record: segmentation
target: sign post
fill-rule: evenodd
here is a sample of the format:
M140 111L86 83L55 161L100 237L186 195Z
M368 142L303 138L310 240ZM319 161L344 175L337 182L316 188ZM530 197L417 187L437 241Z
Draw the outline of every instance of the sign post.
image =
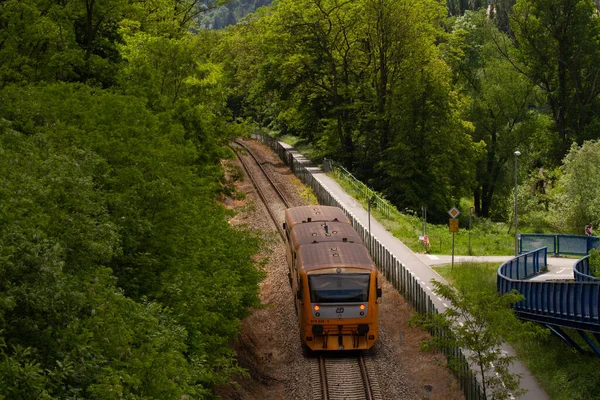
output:
M455 206L448 211L448 214L452 217L449 221L449 231L452 232L452 262L451 269L453 269L454 263L454 250L455 246L454 235L459 229L459 222L460 221L455 218L460 214L460 212Z

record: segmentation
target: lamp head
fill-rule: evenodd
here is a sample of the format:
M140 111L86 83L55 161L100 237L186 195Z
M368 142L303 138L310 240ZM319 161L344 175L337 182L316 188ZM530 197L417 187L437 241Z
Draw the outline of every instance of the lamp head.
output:
M519 156L521 155L521 152L517 150L517 151L514 152L514 155L518 157Z

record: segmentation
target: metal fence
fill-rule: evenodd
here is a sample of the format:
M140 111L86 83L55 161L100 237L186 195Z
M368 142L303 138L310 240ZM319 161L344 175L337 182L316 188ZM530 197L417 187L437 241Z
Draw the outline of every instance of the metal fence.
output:
M543 247L534 251L519 255L519 256L507 261L499 267L498 274L498 283L506 281L500 279L500 277L505 277L511 280L518 280L527 279L538 274L543 269L547 266L547 248Z
M596 282L586 281L572 282L540 281L527 281L523 280L536 274L547 265L547 251L545 247L521 255L502 264L498 270L497 283L498 293L503 294L515 290L523 295L524 299L513 307L520 317L540 322L572 327L596 332L600 332L600 285Z
M418 313L424 314L439 313L432 300L423 287L410 270L403 264L360 223L339 201L336 197L331 194L313 175L308 169L303 161L298 160L291 152L292 148L283 144L268 136L255 136L260 140L270 146L290 168L302 182L313 190L320 204L339 207L346 213L356 231L360 234L370 253L378 269L392 285ZM483 400L484 398L481 386L473 372L469 367L468 361L462 350L457 347L442 349L448 360L452 360L452 365L458 365L453 371L464 393L467 400ZM450 333L443 331L430 331L435 335L447 335Z
M593 236L565 235L561 234L520 234L520 252L529 252L542 247L547 247L550 254L563 255L587 255L591 249L600 246L600 238Z
M589 255L582 258L575 263L574 268L574 275L575 281L580 282L596 282L600 281L600 280L591 274L590 267L590 257Z

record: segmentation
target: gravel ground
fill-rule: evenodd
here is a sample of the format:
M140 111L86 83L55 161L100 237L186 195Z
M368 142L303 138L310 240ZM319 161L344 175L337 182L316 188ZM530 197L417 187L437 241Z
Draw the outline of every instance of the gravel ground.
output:
M225 203L236 211L236 216L230 221L232 225L248 226L259 232L265 239L266 246L256 261L267 259L264 267L268 275L261 285L261 300L264 307L253 311L252 315L243 321L238 341L232 344L238 355L239 364L248 370L249 377L239 377L229 386L219 388L215 393L224 400L242 399L313 399L309 372L309 362L302 353L292 293L288 282L285 247L249 179L245 177L244 181L236 184L237 190L247 194L244 200L225 199ZM408 326L407 322L411 315L411 308L382 276L383 297L380 306L380 335L378 343L371 350L378 381L383 399L422 399L424 385L433 385L431 399L442 400L465 399L457 383L446 368L443 355L419 352L419 343L429 336L424 330ZM308 200L315 201L314 196L308 196L305 187L269 148L255 141L245 141L278 184L288 200L295 206L308 204Z

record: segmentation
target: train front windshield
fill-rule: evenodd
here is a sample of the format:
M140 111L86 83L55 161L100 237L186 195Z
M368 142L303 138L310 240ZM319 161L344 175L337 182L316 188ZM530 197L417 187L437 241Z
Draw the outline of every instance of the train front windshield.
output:
M320 274L318 275L308 275L311 300L312 303L331 303L354 302L368 302L370 274Z

